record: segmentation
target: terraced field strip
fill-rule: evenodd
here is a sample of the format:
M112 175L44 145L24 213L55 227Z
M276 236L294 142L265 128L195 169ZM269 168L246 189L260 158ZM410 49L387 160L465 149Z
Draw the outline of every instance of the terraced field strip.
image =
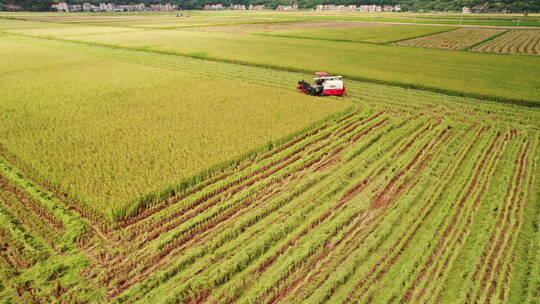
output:
M466 49L466 48L490 38L498 34L505 32L507 30L497 29L469 28L462 28L442 33L396 42L393 44L404 46L435 48L443 49L460 50Z
M472 48L472 51L485 52L508 54L540 55L540 30L512 30L494 39L479 45Z

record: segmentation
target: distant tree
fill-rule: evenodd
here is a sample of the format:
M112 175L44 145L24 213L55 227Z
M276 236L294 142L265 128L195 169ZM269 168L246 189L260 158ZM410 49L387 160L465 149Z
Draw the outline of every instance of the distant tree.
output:
M296 3L302 8L313 8L319 4L329 4L360 5L366 4L401 5L403 11L461 11L463 6L473 7L479 5L487 5L488 10L496 11L507 10L511 12L540 12L540 0L498 0L494 1L486 0L0 0L0 5L10 3L21 5L25 10L34 11L49 11L52 3L61 1L65 1L71 4L87 2L95 4L102 2L110 2L118 4L141 3L147 4L160 3L168 3L175 4L182 9L200 9L206 4L216 4L220 3L227 7L231 4L258 5L265 5L269 8L273 9L279 5L289 5Z
M6 3L11 3L16 4L22 6L24 10L31 11L48 11L52 8L49 7L53 4L53 0L16 0L18 1L2 0Z

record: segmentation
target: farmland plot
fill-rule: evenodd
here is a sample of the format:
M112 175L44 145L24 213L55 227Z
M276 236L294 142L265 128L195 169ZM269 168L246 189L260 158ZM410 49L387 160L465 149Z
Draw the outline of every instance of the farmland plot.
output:
M534 303L538 298L538 196L540 192L540 113L539 109L347 80L348 94L342 98L306 98L292 93L294 80L308 75L149 52L19 36L1 36L1 52L13 60L2 62L2 85L9 90L8 101L0 101L0 121L5 124L0 145L14 153L0 155L0 301L19 303L465 303ZM128 167L130 177L139 181L160 181L160 174L169 175L170 187L146 200L135 201L120 208L113 218L96 217L82 209L83 201L76 201L36 176L32 166L45 171L64 165L58 154L74 164L81 158L95 167L97 157L122 162L114 168ZM207 148L249 144L232 125L286 135L303 127L281 128L279 122L292 116L305 126L314 120L318 122L277 142L253 141L261 147L182 183L177 174L189 160L196 162ZM220 87L223 96L234 97L242 109L238 115L229 97L220 108L216 90L205 96L199 82ZM223 139L210 135L211 143L199 149L192 135L200 128L217 132ZM135 158L139 153L153 159L158 171ZM92 179L105 188L117 178L111 171L112 178ZM20 138L30 139L31 154L20 148ZM107 149L95 138L103 135L114 144ZM173 153L184 146L193 149L182 158ZM52 93L41 99L43 78ZM88 156L76 150L86 149L85 140L94 143ZM242 118L247 109L253 115L264 113L252 120ZM108 200L94 201L106 213ZM52 155L48 164L30 161ZM80 83L98 88L91 95ZM254 102L263 104L261 110L249 105ZM234 131L231 136L223 135L222 129ZM210 167L209 161L201 161L200 167ZM30 74L39 76L40 81L31 81ZM203 95L188 95L190 88ZM123 145L123 136L133 145ZM234 95L241 89L248 95ZM79 128L88 124L97 129ZM85 173L87 167L73 169ZM51 74L60 69L65 75ZM264 126L268 115L271 126Z
M432 34L450 30L455 28L451 27L414 25L392 25L379 23L379 26L363 27L357 27L345 29L332 27L320 29L320 28L310 29L288 30L290 29L268 32L267 35L290 37L345 41L367 42L376 43L384 43Z
M488 52L508 54L540 55L540 30L513 30L497 38L475 47L471 50L482 52Z
M324 103L304 96L278 90L184 73L115 62L58 51L46 50L0 40L0 54L14 59L0 62L2 73L0 111L3 126L0 130L0 142L11 153L19 156L22 162L37 170L40 176L55 188L73 194L75 198L89 203L89 209L98 215L109 212L151 192L157 192L200 171L289 134L329 115L347 108L347 102ZM57 164L53 169L48 166L52 163Z
M398 46L342 42L223 33L214 33L180 30L148 30L122 33L118 32L75 36L63 34L63 29L5 30L9 33L50 37L87 43L150 51L268 67L305 72L324 70L331 73L337 73L351 78L432 90L484 97L517 103L521 102L536 103L540 100L540 91L536 85L536 81L528 76L536 73L538 64L537 58L517 58L509 56L487 56L478 53L453 52L445 50L407 48ZM333 58L333 60L306 60L306 58ZM445 77L438 77L443 73ZM501 85L501 79L505 80Z
M465 28L455 30L438 34L426 36L418 38L396 42L395 44L403 46L423 47L444 49L461 50L480 42L481 42L491 37L504 32L506 30L498 29L466 28Z
M239 33L257 33L261 34L275 32L297 30L331 28L335 30L338 29L347 29L373 27L390 26L390 25L381 23L369 22L334 21L315 21L303 22L299 19L294 22L282 22L268 23L248 24L244 24L221 26L195 27L192 30L214 32Z
M1 282L0 298L25 303L64 301L151 303L177 302L212 303L383 303L456 302L525 303L533 300L538 285L528 273L537 265L535 246L538 235L533 215L538 213L539 110L348 80L349 95L343 99L358 106L315 125L277 145L273 145L212 171L184 187L167 189L154 200L132 204L112 223L86 215L57 190L46 191L15 167L12 159L0 159L0 242L9 251L0 251L0 268L8 279ZM171 71L234 78L275 88L287 87L299 74L152 53L22 37L7 37L4 45L21 44L18 54L32 44L50 57L62 50L69 66L84 58L105 59L116 69L115 61L128 62L151 74L150 67L161 67L158 73L166 77ZM118 108L128 117L122 102L115 102L107 110ZM126 73L135 74L136 68L120 64ZM131 145L131 149L141 151L145 145ZM344 101L330 98L325 103Z

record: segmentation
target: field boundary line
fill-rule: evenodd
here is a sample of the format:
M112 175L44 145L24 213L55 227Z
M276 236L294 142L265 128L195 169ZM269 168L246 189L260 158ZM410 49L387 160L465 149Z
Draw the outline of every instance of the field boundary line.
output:
M51 37L37 36L17 33L5 32L0 31L8 36L16 36L39 39L48 40L85 45L103 47L121 50L127 50L167 55L185 57L216 62L219 62L274 70L306 74L313 74L315 70L300 68L287 67L271 64L260 64L230 59L203 56L195 54L173 52L169 51L153 50L143 49L135 47L126 47L114 45L64 39ZM482 100L515 105L530 108L540 108L540 102L528 100L509 98L497 96L463 92L448 90L440 88L422 85L412 84L394 81L388 81L365 77L342 74L345 77L351 80L368 83L418 90L430 92L448 96L471 98ZM508 56L508 54L485 53L488 55L496 55L494 56L504 55Z

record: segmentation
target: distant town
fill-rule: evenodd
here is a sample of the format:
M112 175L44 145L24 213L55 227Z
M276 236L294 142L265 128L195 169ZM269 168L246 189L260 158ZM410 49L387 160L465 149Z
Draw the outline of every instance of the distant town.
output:
M183 9L175 4L143 4L145 3L131 4L101 3L98 5L90 3L76 4L70 4L66 2L60 2L50 5L51 11L66 12L169 12ZM311 10L322 11L351 12L402 12L402 5L377 5L373 4L367 5L342 5L327 4L323 5L317 5ZM205 10L270 10L274 8L263 5L255 5L233 4L229 5L217 4L207 4L202 7ZM463 6L460 12L464 14L475 13L482 13L494 10L486 4L469 7L470 6ZM274 10L285 11L295 11L300 9L296 3L292 5L278 5ZM12 4L3 5L4 10L11 11L23 11L21 6ZM494 12L505 13L510 12L506 7Z
M401 5L386 5L382 6L378 5L359 5L361 6L353 5L338 5L329 4L325 5L317 5L314 10L321 11L348 11L371 12L397 12L401 11ZM251 5L247 6L240 4L234 4L230 6L225 6L221 4L208 4L203 7L206 10L221 10L225 9L240 10L261 10L266 9L266 5ZM298 5L279 5L275 10L282 10L286 11L291 10L298 10Z
M178 10L177 5L171 4L153 4L145 5L144 3L134 4L101 3L97 5L89 3L77 4L69 4L66 2L59 2L51 5L52 9L59 12L164 12ZM314 10L321 11L342 11L375 12L401 12L401 5L358 5L338 5L328 4L326 5L317 5ZM208 4L203 7L204 10L264 10L268 8L264 5L255 5L231 4L229 7L222 4ZM297 4L291 5L278 5L275 10L288 11L294 11L299 9Z
M134 4L126 4L104 3L99 3L99 6L90 3L76 4L69 4L65 2L59 2L51 5L51 7L53 10L61 12L164 12L173 11L177 10L177 5L173 4L153 4L145 5L144 3Z

